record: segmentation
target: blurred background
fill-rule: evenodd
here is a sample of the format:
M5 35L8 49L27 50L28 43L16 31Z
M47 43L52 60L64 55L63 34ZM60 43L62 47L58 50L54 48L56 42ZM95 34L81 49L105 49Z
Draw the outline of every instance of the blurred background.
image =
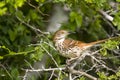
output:
M54 71L53 73L53 70L47 71L41 71L31 72L27 72L27 68L32 70L37 69L44 69L57 68L62 66L65 65L65 60L67 59L57 54L58 52L54 47L54 43L51 41L55 31L62 29L70 31L74 31L77 33L70 35L70 39L71 38L78 40L81 40L85 42L90 42L99 40L109 38L116 36L119 36L120 24L120 3L119 5L120 0L1 0L0 3L0 79L3 80L58 80L69 80L67 72L63 71ZM119 72L120 66L120 61L119 56L120 58L119 47L119 41L112 41L103 45L103 50L101 50L101 56L104 57L104 60L107 65L107 67L111 67L112 70L111 70L107 68L94 68L90 70L95 72L92 73L88 71L89 74L94 75L98 78L102 80L103 79L107 80L108 78L111 80L120 78L120 70ZM85 71L90 69L91 64L83 63L85 66L77 69L81 69ZM74 79L82 80L84 80L87 78L83 77L80 76Z

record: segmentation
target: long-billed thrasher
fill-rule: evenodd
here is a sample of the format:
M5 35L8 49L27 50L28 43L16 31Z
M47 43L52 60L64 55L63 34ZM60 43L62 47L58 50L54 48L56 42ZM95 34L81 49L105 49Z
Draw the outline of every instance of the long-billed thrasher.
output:
M63 56L71 59L74 58L80 57L84 52L82 52L88 49L94 45L98 43L104 42L105 41L109 39L106 39L93 42L87 43L80 41L69 39L66 38L68 34L69 36L70 32L65 30L59 30L54 34L53 41L55 44L56 49L60 52L58 53Z

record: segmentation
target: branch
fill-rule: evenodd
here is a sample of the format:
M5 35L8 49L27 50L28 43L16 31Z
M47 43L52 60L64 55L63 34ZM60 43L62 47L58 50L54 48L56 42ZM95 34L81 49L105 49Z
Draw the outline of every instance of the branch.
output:
M107 69L108 70L115 72L117 71L115 71L104 64L106 63L101 60L98 60L98 59L91 55L88 55L93 59L103 67Z
M46 71L50 71L61 70L59 71L64 70L66 69L64 68L52 68L46 69L42 68L44 69L33 69L35 70L31 69L22 69L27 71L30 72L35 72Z
M37 6L37 7L30 3L32 2L29 0L27 2L29 6L30 6L38 11L41 15L46 16L50 16L47 14L45 14L41 11L39 9L43 4L43 3L39 6ZM49 0L48 1L49 3Z
M102 15L108 20L112 22L114 18L113 17L109 15L105 12L102 10L97 11Z
M74 69L69 68L69 71L73 74L82 75L87 77L93 80L97 80L97 78L91 75L87 74L87 73L82 71L78 71Z
M54 62L57 67L59 67L57 63L53 57L47 50L48 49L46 49L41 45L40 44L41 48L44 48L42 49L46 51L46 52L51 58Z
M21 19L16 15L16 17L19 21L33 30L33 31L42 33L43 34L51 34L48 32L44 32L39 29L38 29L33 26L32 26Z
M89 55L89 50L84 50L86 51L82 51L84 52L80 54L83 54L81 55L77 58L76 57L76 61L69 67L72 69L85 58L85 56Z

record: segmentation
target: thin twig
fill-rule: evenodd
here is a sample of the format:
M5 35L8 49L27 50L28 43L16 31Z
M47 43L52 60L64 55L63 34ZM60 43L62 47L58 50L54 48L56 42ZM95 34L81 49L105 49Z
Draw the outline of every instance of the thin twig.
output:
M41 45L40 45L42 49L43 47L43 51L44 49L51 58L57 67L59 67L57 63L53 57L48 51L49 50L47 50Z
M84 53L84 50L82 54L81 52L82 55L78 57L80 58L77 58L76 62L75 62L70 66L72 70L79 62L80 64L80 60L81 62L85 57L86 56L89 54L89 51L86 50Z
M113 17L109 15L105 12L102 10L97 11L102 15L108 20L112 22L114 18Z
M59 71L64 70L67 68L62 67L64 68L53 68L43 69L45 68L41 69L33 69L35 70L27 69L28 73L29 72L36 72L47 71L51 71L55 70L53 71L57 70L61 70ZM26 70L26 69L22 69L25 70Z
M27 2L29 6L30 6L37 10L41 15L46 16L50 16L47 14L45 14L41 11L39 9L40 6L37 6L37 7L32 4L31 4L30 0L27 1ZM43 3L42 2L42 4L43 4Z
M115 72L117 72L112 69L108 67L107 67L103 61L102 62L93 56L89 55L90 57L100 64L102 65L100 66L102 66L108 70Z
M6 68L5 69L5 65L4 67L1 63L0 66L2 66L2 67L6 72L12 80L13 80L13 78Z
M26 80L28 71L27 69L23 78L23 80Z
M82 71L78 71L74 69L69 68L69 71L73 74L82 75L87 77L93 80L97 80L97 78L91 75L87 74L87 73Z
M19 21L27 26L36 32L39 32L43 34L51 34L48 32L44 32L39 29L38 29L33 26L32 26L29 24L25 22L16 15L16 17Z
M49 79L47 80L51 80L54 74L54 70L53 70L51 75Z

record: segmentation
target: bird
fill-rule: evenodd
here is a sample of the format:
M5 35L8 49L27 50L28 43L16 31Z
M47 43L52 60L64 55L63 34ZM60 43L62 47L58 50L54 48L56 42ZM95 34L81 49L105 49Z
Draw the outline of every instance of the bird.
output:
M68 38L67 37L70 33L71 35L71 31L63 30L59 30L57 31L56 31L53 37L53 41L56 49L58 50L60 55L64 57L72 59L73 57L73 59L76 58L80 57L83 53L84 55L84 52L96 44L104 42L109 39L105 39L92 42L88 43L87 43L80 41Z

